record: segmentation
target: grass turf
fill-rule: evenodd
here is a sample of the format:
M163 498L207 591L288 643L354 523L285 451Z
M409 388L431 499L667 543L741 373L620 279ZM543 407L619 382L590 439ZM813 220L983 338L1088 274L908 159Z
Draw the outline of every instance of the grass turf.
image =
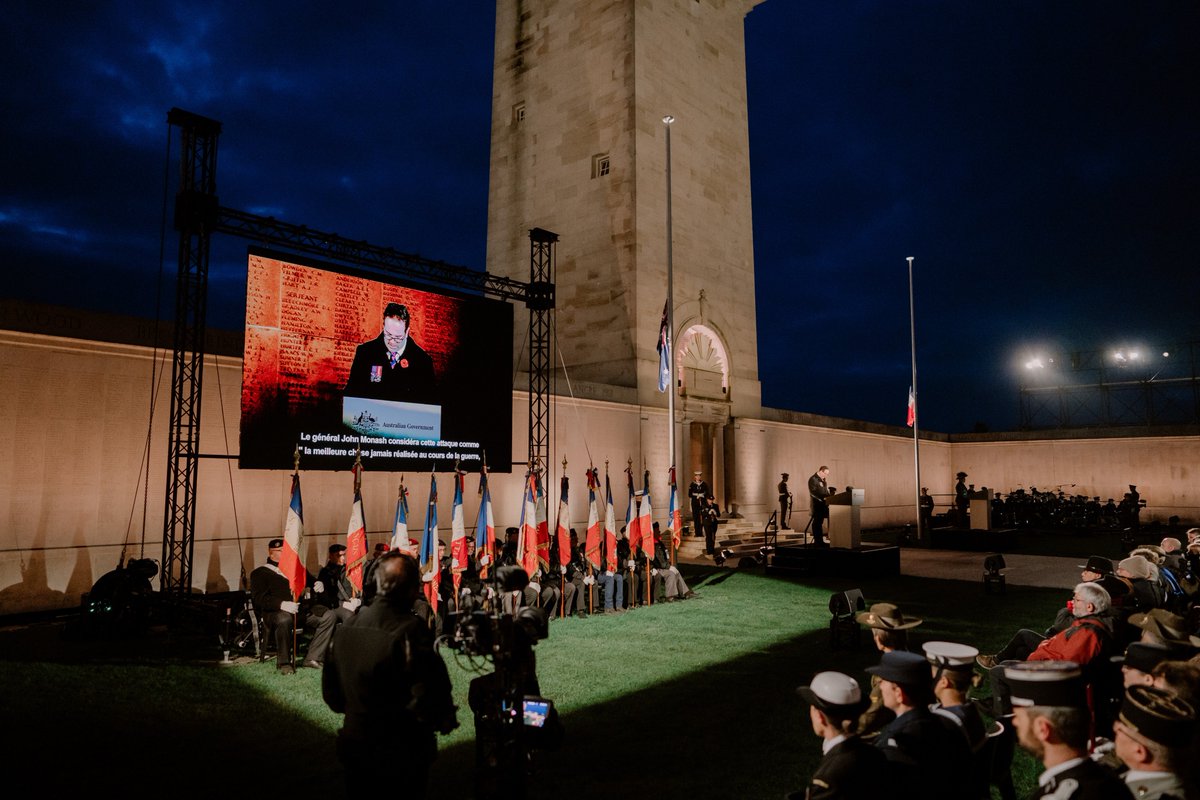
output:
M615 615L554 621L549 638L536 647L542 692L556 701L568 734L561 750L540 755L529 796L608 797L651 790L659 796L689 798L776 798L803 785L819 759L819 743L809 727L806 707L793 690L820 669L839 669L867 682L863 669L879 659L865 634L858 650L829 649L829 593L853 587L844 580L775 578L748 571L700 569L688 575L700 598ZM0 632L0 678L6 690L0 720L17 740L8 756L23 768L18 779L52 796L69 791L135 788L138 795L169 789L175 796L210 796L214 793L301 792L306 796L342 796L342 785L332 740L341 720L321 702L319 671L302 669L294 676L278 676L272 662L219 667L215 636L201 643L203 662L189 658L188 642L167 639L173 654L156 658L147 642L62 643L51 626L35 631ZM980 583L902 577L859 582L868 602L891 601L926 622L914 631L917 642L948 638L993 652L1021 626L1041 627L1063 600L1063 590L1010 587L1006 595L985 595ZM474 673L447 651L462 727L441 740L430 780L433 797L471 797L474 760L473 725L466 701L467 686ZM1031 790L1037 770L1020 752L1014 765L1019 796Z

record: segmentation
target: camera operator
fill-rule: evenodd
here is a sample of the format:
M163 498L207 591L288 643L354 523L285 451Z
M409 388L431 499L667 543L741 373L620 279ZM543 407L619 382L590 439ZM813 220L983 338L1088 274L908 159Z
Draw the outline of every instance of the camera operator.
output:
M346 715L337 739L337 751L344 768L348 797L364 797L395 793L398 776L402 776L405 796L425 797L429 767L436 754L436 733L447 733L458 726L447 669L441 657L434 649L430 632L412 612L420 587L419 568L413 557L395 550L382 556L375 574L378 591L373 603L336 629L322 677L323 696L330 709Z

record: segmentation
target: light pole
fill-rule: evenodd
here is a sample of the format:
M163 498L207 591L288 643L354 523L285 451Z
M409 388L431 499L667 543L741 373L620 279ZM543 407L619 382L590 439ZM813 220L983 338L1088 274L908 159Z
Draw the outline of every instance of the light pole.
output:
M674 335L673 312L673 236L672 203L671 140L671 127L675 117L666 114L662 120L665 128L666 154L666 253L667 281L667 334L665 346L667 353L669 371L668 392L668 425L669 467L674 467L676 463L675 422L675 397L676 393L675 364L673 341Z
M906 257L908 267L911 357L911 394L915 483L915 500L918 540L923 544L927 544L926 540L928 532L923 530L921 525L920 492L921 487L919 459L919 435L917 391L917 369L915 335L915 313L913 285L913 265L914 257Z

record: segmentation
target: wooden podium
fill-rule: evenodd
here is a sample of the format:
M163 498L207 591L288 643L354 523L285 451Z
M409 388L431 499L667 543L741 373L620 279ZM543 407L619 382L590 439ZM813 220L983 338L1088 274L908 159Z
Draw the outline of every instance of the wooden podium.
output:
M979 491L968 491L970 530L992 530L991 514L993 494L991 490L983 486Z
M832 547L858 550L861 544L860 525L860 509L864 501L864 490L849 487L844 491L831 496L827 500L829 507L829 542Z

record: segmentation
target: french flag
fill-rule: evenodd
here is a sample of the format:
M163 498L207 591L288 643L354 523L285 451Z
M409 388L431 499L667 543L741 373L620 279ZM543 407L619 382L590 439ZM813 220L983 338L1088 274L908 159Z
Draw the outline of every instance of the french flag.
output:
M300 557L300 542L303 531L303 514L299 475L293 473L290 502L287 510L283 536L283 548L279 564L280 571L288 580L294 598L299 598L304 591L307 577L307 572Z

